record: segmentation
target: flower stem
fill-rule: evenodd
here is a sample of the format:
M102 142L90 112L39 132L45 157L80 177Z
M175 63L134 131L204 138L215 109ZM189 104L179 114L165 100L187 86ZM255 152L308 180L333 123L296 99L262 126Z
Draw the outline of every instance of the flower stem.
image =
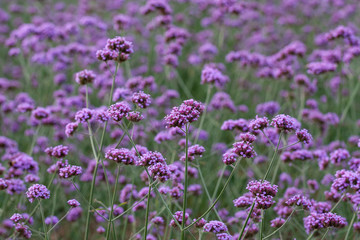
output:
M291 218L291 217L295 211L295 208L288 217L286 221L284 222L282 226L277 229L270 234L266 236L263 238L264 240L272 236L281 230L285 225Z
M40 206L40 211L42 219L43 226L43 230L45 235L45 240L49 239L48 238L46 227L44 214L41 204L40 200L38 200L38 202Z
M184 228L184 230L186 230L188 229L199 221L211 211L219 200L222 195L227 187L230 181L230 180L234 174L237 167L238 166L241 159L238 159L230 175L225 183L225 184L218 196L209 208L195 221L194 221L189 225Z
M146 240L147 238L148 226L149 210L150 206L151 186L150 182L149 180L149 185L147 199L147 204L145 218L144 234L144 238L142 239Z
M205 108L203 113L203 117L202 115L200 122L199 127L197 130L196 139L195 137L194 144L198 143L197 142L200 134L200 132L202 129L203 125L207 112L208 105L210 98L212 87L212 85L209 85L207 91L207 93L205 101Z
M355 211L352 218L350 223L345 237L344 240L348 240L348 239L350 235L351 230L354 222L356 218L357 212Z
M350 108L360 88L360 80L358 80L357 84L350 97L349 101L343 111L341 116L340 123L342 123L345 118L346 118L348 111Z
M109 221L107 227L106 235L106 239L108 239L111 231L112 217L114 208L113 210L113 206L114 204L116 193L116 192L118 184L120 172L120 164L118 164L117 169L117 173L116 178L115 185L113 193L113 196L111 202L111 208L109 217Z
M249 214L248 214L246 219L241 230L240 234L238 238L238 240L241 240L243 234L245 229L250 217L255 205L256 199L254 199L254 200L251 207Z
M188 178L188 142L189 138L188 129L188 123L186 126L185 135L186 139L185 150L185 178L184 191L183 206L182 223L181 240L184 240L185 238L185 233L184 229L186 220L185 219L186 210L187 204L187 196Z
M277 154L279 149L280 141L281 143L282 132L280 132L279 137L279 139L274 153L272 159L268 168L263 179L264 180L266 180L267 176L268 176L273 165Z

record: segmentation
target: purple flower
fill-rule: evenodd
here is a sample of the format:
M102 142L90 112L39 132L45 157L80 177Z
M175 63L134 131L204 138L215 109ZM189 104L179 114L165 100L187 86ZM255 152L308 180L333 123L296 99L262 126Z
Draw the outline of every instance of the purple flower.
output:
M46 218L45 219L45 224L48 225L56 225L54 224L58 223L59 219L55 216L50 216Z
M277 128L277 129L285 131L285 132L294 131L300 128L300 124L297 120L292 117L288 115L280 114L281 115L276 115L272 120L271 125Z
M126 119L132 122L138 122L144 119L144 117L140 112L133 111L129 112L126 116Z
M250 121L249 124L249 128L254 131L258 130L262 130L268 127L269 125L269 120L265 117L260 117L256 116L256 118Z
M164 164L166 163L166 159L164 158L160 152L155 152L149 151L145 153L144 153L137 162L137 165L142 166L149 166L153 165L157 163L161 163Z
M24 220L23 216L21 214L17 213L13 214L10 218L10 220L14 222L14 223L18 223L23 220Z
M336 64L328 62L314 62L307 64L307 71L309 74L318 75L322 74L323 73L332 72L336 70L337 66Z
M113 60L117 62L123 62L129 59L131 54L133 53L133 48L132 42L126 40L125 38L117 36L118 37L116 37L112 39L108 39L105 48L102 50L98 50L96 53L96 57L101 61L106 61Z
M188 99L190 100L186 100L178 107L174 107L170 113L165 118L168 127L177 127L181 128L187 124L187 123L191 123L197 120L203 111L204 110L204 106L203 104L192 99Z
M182 225L183 217L183 212L181 211L177 211L173 216L179 224L180 226ZM176 223L173 218L170 222L170 226L175 227L177 227L177 223ZM189 215L188 213L185 213L185 224L188 221Z
M136 158L133 153L133 152L128 149L124 148L119 149L113 148L111 149L109 149L105 154L105 158L111 160L112 160L118 163L122 163L126 165L134 165L135 163Z
M44 185L40 184L35 184L30 187L29 187L27 192L26 193L28 199L31 203L36 199L49 199L50 197L50 191Z
M78 123L76 122L70 122L72 123L68 123L65 128L65 133L67 137L68 137L72 136L78 127Z
M93 111L92 110L87 108L83 108L83 109L78 111L75 115L75 119L76 121L81 123L85 123L91 119L93 115Z
M271 102L267 102L260 104L257 105L256 110L257 113L263 116L268 115L275 115L280 110L280 106L278 102L270 101Z
M259 209L266 209L272 206L275 201L273 201L273 196L274 198L278 190L278 186L276 185L271 185L270 182L266 181L250 181L246 188L247 189L252 193L254 198L255 198L256 206Z
M223 163L227 165L231 165L231 164L235 163L238 157L239 156L235 153L231 151L227 151L227 152L223 154L222 159Z
M306 144L310 144L312 141L312 136L308 131L307 129L301 129L303 130L298 130L296 131L296 135L298 139L300 142L304 142Z
M124 101L113 104L113 105L110 106L108 110L107 110L109 115L113 120L118 122L122 120L131 110L130 106Z
M307 232L309 233L313 231L313 230L327 228L332 227L337 228L341 228L346 227L347 223L346 219L334 213L329 212L327 213L312 213L307 217L304 218L304 226Z
M223 88L225 84L229 81L229 78L221 73L217 68L214 68L210 66L206 65L202 71L201 78L201 84L213 84L219 88Z
M77 176L82 174L82 168L80 166L68 165L59 169L59 176L62 178L66 178L64 179L70 178L74 176Z
M204 225L204 232L210 232L215 233L215 234L224 232L228 231L228 229L226 225L223 222L214 220L212 221L210 221Z
M50 156L58 158L63 158L67 155L69 151L69 147L61 145L60 145L53 147L49 147L45 149L45 153L46 153Z
M285 223L285 219L284 219L280 217L276 218L272 220L271 221L271 227L275 228L279 228L280 227Z
M85 69L85 70L78 72L75 76L75 80L78 84L83 85L89 84L93 82L96 76L94 72L90 70Z
M71 199L67 201L67 204L74 208L80 206L80 203L75 199Z
M164 182L170 179L171 175L171 173L168 166L166 164L160 163L155 163L155 164L150 166L148 169L150 174L155 180L158 179L159 179L160 182Z
M330 153L330 160L334 165L338 165L342 162L350 158L350 154L349 154L348 150L340 148Z
M233 152L242 157L247 158L252 158L256 156L257 155L253 148L253 147L250 143L242 141L241 141L233 144Z
M133 103L137 105L138 107L143 108L147 108L151 103L151 97L150 95L143 92L144 91L140 91L138 92L133 94L131 99Z

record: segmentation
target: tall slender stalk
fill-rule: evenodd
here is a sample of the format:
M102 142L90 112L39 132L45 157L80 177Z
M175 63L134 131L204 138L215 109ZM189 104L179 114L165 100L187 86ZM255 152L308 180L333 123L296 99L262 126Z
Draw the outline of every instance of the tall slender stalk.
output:
M38 201L40 208L41 218L42 216L43 229L45 236L45 240L49 239L48 238L47 230L46 227L44 214L41 204L40 200L38 200Z
M149 182L148 192L147 199L147 204L145 218L144 235L143 239L146 240L147 237L148 227L149 210L150 206L151 187L150 180Z
M344 240L348 240L349 238L352 227L357 215L357 212L355 211L352 218L350 223L345 237Z
M211 92L213 85L209 85L207 91L205 102L205 108L203 112L203 114L200 121L199 128L198 127L197 132L194 142L194 144L196 144L198 140L200 133L200 132L202 129L203 125L207 112L208 105L210 98Z
M113 209L116 193L119 179L120 171L120 164L118 164L117 169L117 171L115 185L111 202L111 208L109 217L109 221L107 227L106 235L106 239L108 239L111 231L112 218L114 207Z
M188 143L189 137L188 128L188 124L186 124L185 129L186 144L185 145L185 178L184 191L183 206L182 223L181 240L184 240L185 238L185 233L184 229L186 220L185 219L186 210L187 204L187 196L188 178Z

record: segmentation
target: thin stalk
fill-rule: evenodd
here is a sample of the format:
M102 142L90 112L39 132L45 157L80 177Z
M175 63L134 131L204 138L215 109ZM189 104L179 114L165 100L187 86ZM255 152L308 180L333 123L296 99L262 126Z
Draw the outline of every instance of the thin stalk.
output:
M235 165L230 175L225 183L225 184L218 196L209 208L195 221L194 221L189 225L184 228L184 230L186 230L188 229L199 221L211 211L219 200L222 195L227 187L230 181L230 180L234 174L237 167L238 166L241 159L237 160Z
M264 224L265 216L265 212L263 209L261 210L262 216L261 222L260 225L261 223L260 228L260 240L264 239L263 238Z
M238 238L238 240L241 240L242 239L242 235L243 235L245 229L250 217L255 205L256 199L254 199L254 200L251 207L249 214L248 214L246 219L241 230L240 234Z
M266 180L267 177L270 172L271 169L274 163L276 156L277 155L280 143L281 141L282 133L281 131L279 135L279 139L277 145L277 146L273 155L272 159L268 168L263 179L264 180Z
M327 228L326 232L324 234L321 239L322 240L324 240L329 230L329 228Z
M31 143L30 148L28 152L28 156L29 155L31 156L33 152L33 150L35 146L36 142L40 129L41 125L39 124L36 128L35 132L33 136L32 142Z
M38 200L38 202L40 206L40 211L42 219L43 226L43 230L45 235L45 240L49 239L48 238L46 226L45 221L44 213L41 205L40 200Z
M297 118L298 121L301 121L303 109L304 109L305 101L305 89L302 87L301 86L300 93L300 108Z
M87 216L86 221L85 231L84 240L87 240L88 238L90 222L90 218L91 206L92 205L95 182L98 168L98 162L96 162L95 168L93 173L91 186L90 190L90 194L88 202Z
M286 220L283 225L274 231L270 234L266 236L263 238L264 240L272 236L281 230L285 225L291 218L291 217L295 211L295 209L294 209Z
M344 122L343 121L346 117L349 109L354 101L357 94L360 88L360 81L359 79L355 87L355 88L350 97L349 101L343 111L341 116L340 123Z
M205 102L205 108L203 112L203 115L200 121L199 128L197 130L197 134L194 141L194 146L197 142L200 134L200 132L202 129L204 121L206 117L208 105L210 98L212 87L212 85L209 85L207 91Z
M188 178L188 142L189 138L188 129L188 123L186 126L185 135L186 139L185 150L185 180L183 204L182 224L181 239L182 240L186 239L185 238L185 233L184 229L185 225L185 218L187 203L187 196Z
M261 131L265 137L272 146L275 150L275 145L273 143L265 133L262 129Z
M357 212L355 211L352 218L350 223L346 234L344 240L348 240L350 235L351 230L357 214Z
M148 225L149 212L150 206L151 186L150 182L149 184L148 193L147 200L147 204L145 218L144 235L143 239L145 240L147 239Z
M61 219L48 230L47 233L48 234L62 221L64 220L69 213L69 210Z
M108 239L111 231L111 226L113 213L114 207L113 209L116 193L120 172L120 164L118 164L117 169L116 180L114 189L113 194L113 196L111 202L111 208L109 217L109 221L107 227L106 235L106 239Z
M345 192L338 201L330 211L331 212L333 212L340 203L345 196L346 194Z

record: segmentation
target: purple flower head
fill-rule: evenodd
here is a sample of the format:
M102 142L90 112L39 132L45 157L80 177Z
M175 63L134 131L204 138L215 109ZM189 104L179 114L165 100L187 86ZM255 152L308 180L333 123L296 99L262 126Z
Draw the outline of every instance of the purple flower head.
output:
M68 165L59 169L59 177L64 178L70 178L74 176L77 176L82 174L82 168L79 166L72 165Z
M105 158L111 160L112 160L118 163L122 163L126 165L134 165L135 163L136 158L131 150L124 148L118 149L114 148L110 148L105 154Z
M204 106L203 104L192 99L188 99L190 100L186 100L178 107L174 107L170 113L165 118L168 127L177 127L181 128L185 126L187 123L191 123L197 120L203 111L204 110Z
M155 180L158 179L159 179L160 182L164 182L170 179L171 175L171 173L168 166L166 164L160 163L155 163L155 164L150 166L148 169L150 174Z
M14 222L14 223L18 223L23 220L24 220L23 216L21 214L17 213L13 214L10 218L10 220Z
M213 84L219 88L223 88L225 84L229 81L229 78L221 73L222 72L217 69L210 66L205 66L203 70L202 69L201 80L201 84Z
M122 120L131 110L131 109L127 102L123 101L114 104L110 106L108 110L107 110L109 115L113 120L118 122Z
M75 199L71 199L67 201L67 204L74 208L80 206L80 203Z
M65 133L67 137L68 137L72 136L78 127L78 123L76 122L70 122L72 123L68 123L65 128Z
M40 107L38 107L32 111L32 116L36 119L40 120L43 119L48 118L50 114L48 110L44 108Z
M238 158L238 155L235 153L231 151L227 151L227 152L223 154L222 159L223 163L227 165L230 165L236 162Z
M143 108L147 108L151 103L151 99L150 95L143 92L144 91L140 91L138 92L133 94L131 99L133 103L137 105L138 107Z
M296 131L296 135L299 141L304 143L306 144L310 144L312 141L312 135L309 133L307 129L301 129L303 130L298 130Z
M28 199L31 203L36 199L49 199L50 197L50 191L44 185L40 184L35 184L28 188L28 189L26 193Z
M332 72L336 70L337 66L336 64L328 62L313 62L308 64L307 65L307 71L309 74L318 75L329 72Z
M117 62L123 62L129 59L131 54L133 53L133 46L132 42L126 40L125 38L117 36L118 37L116 37L112 39L108 39L104 50L98 50L96 53L96 57L101 61L106 61L113 60Z
M338 228L342 228L346 226L347 224L346 219L334 213L329 212L327 213L312 213L307 217L304 218L304 226L307 232L309 233L313 231L313 230L327 228L331 227Z
M84 109L77 111L79 112L76 112L75 116L75 120L80 123L85 123L91 119L93 115L93 111L92 110L87 108L82 108Z
M54 225L59 222L59 219L55 216L50 216L45 219L45 224L48 225Z
M94 72L90 70L85 69L85 70L78 72L75 76L75 80L78 84L83 85L89 84L93 82L96 76Z
M32 235L32 233L29 228L28 226L23 223L17 223L15 226L15 231L20 234L18 235L21 237L27 238L25 239L30 239Z
M269 125L269 119L268 121L267 117L260 117L256 116L256 118L250 121L249 124L249 128L254 131L258 130L262 130L268 127Z
M278 190L278 186L276 185L271 185L270 182L266 181L250 181L246 188L247 189L252 193L255 198L256 203L256 207L260 209L266 209L272 206L272 204L276 201L273 201L273 196L274 198Z
M349 154L348 150L340 148L330 153L330 160L334 165L338 165L342 162L350 158L350 152Z
M204 232L211 232L216 234L228 231L228 229L226 225L223 222L214 220L215 221L210 221L204 225Z
M232 236L227 233L218 233L220 234L216 234L216 236L217 240L232 240L233 238Z
M129 112L126 116L126 119L132 122L138 122L144 119L144 117L140 112L134 111Z
M63 158L67 155L69 151L69 147L61 145L60 145L53 147L49 147L45 149L45 153L46 153L50 156L58 158Z
M286 132L295 131L300 128L300 123L294 118L288 115L280 114L281 115L276 115L272 120L271 125L275 127L280 130L282 130Z
M276 218L272 220L271 221L271 227L275 228L279 228L280 227L285 223L285 219L284 219L280 217Z
M183 213L182 211L178 211L173 215L176 220L179 224L180 226L182 225L183 217ZM177 223L176 223L173 218L170 222L170 226L175 227L177 227ZM185 223L187 223L189 216L189 214L187 213L185 213Z
M164 158L160 152L155 152L149 151L145 153L144 153L137 162L137 165L142 166L149 166L153 165L157 163L161 163L164 164L166 163L166 159Z
M303 206L304 211L305 210L309 210L311 208L312 204L310 200L304 196L300 194L297 194L287 200L286 203L289 206Z
M270 101L271 102L267 102L260 104L258 104L256 108L256 112L262 116L269 115L274 115L279 112L280 108L280 106L278 102Z
M246 158L252 158L256 156L257 155L253 148L253 147L250 143L242 141L241 141L233 144L233 152L237 154L239 156Z

